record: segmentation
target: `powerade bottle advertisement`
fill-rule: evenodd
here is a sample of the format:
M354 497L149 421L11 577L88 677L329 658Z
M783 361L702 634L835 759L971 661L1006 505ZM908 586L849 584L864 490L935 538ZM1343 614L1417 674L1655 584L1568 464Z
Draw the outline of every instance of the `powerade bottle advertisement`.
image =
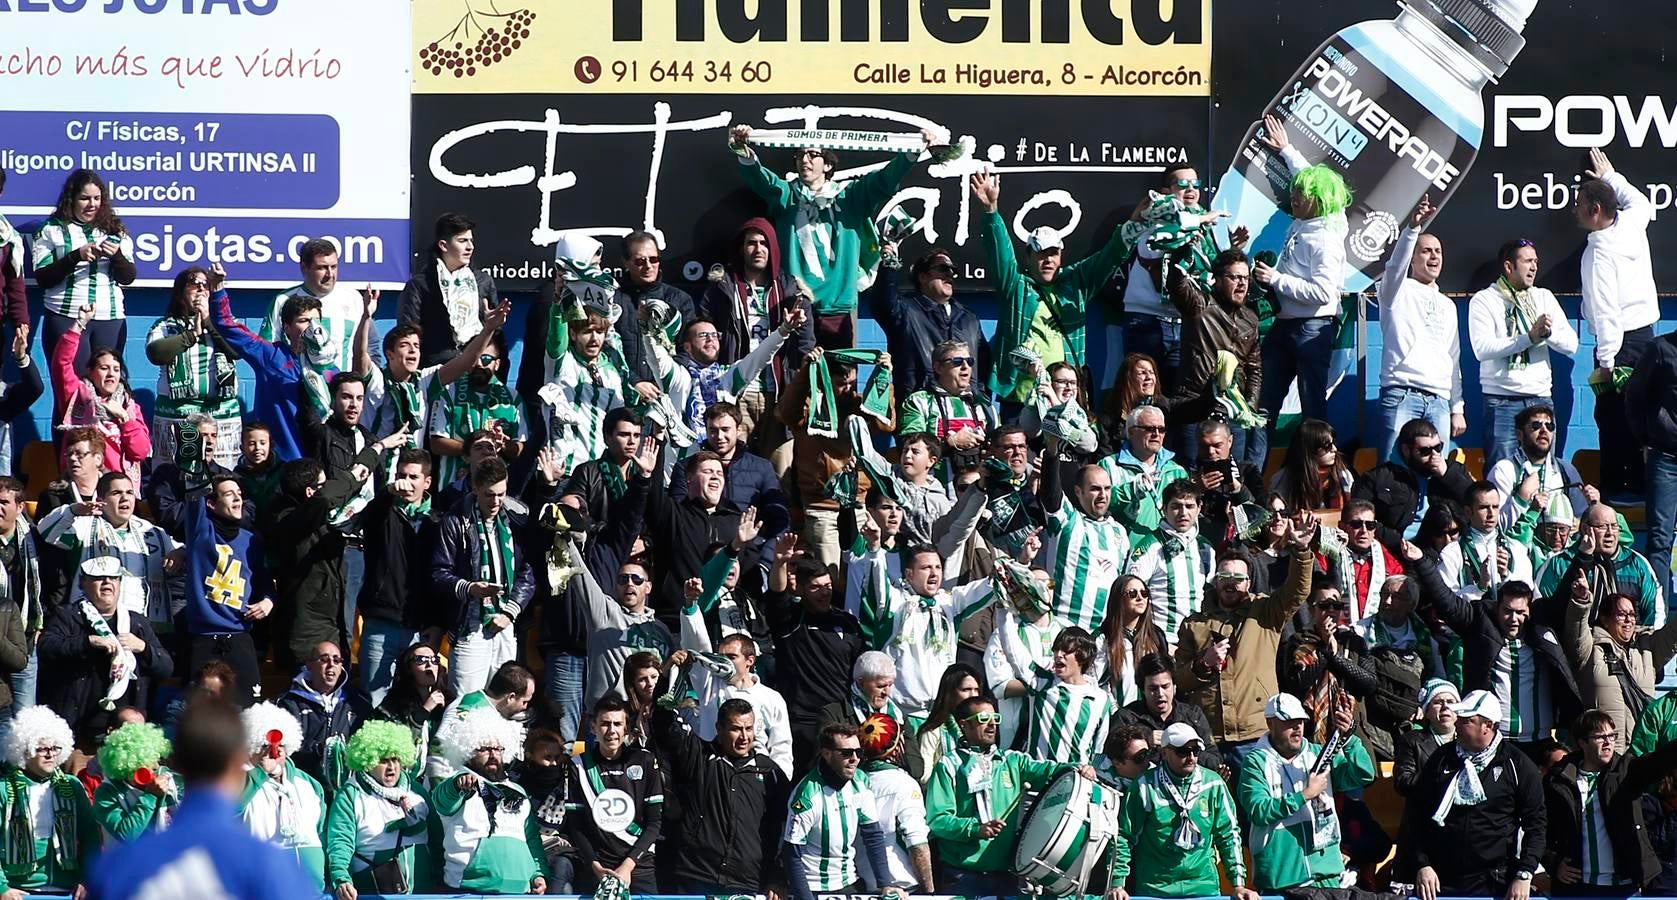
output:
M1362 292L1379 277L1382 263L1400 228L1426 195L1437 210L1448 202L1477 156L1483 135L1483 88L1503 75L1524 46L1522 31L1538 0L1413 0L1394 20L1365 22L1341 30L1320 46L1254 120L1218 186L1213 206L1232 214L1220 224L1230 230L1245 225L1254 237L1248 251L1288 249L1281 246L1290 223L1290 172L1284 160L1264 144L1263 114L1274 115L1285 124L1288 142L1312 164L1325 164L1340 172L1355 196L1347 214L1345 292Z

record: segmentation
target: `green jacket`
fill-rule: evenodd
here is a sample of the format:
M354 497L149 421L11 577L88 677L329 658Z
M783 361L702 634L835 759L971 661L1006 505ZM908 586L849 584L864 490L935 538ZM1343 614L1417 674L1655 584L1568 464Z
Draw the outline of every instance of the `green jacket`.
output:
M68 789L64 793L76 818L73 828L76 846L67 853L55 850L53 838L34 840L33 863L26 871L0 865L0 892L14 888L30 893L43 889L69 892L81 883L100 847L100 829L85 790L79 781L70 776L57 773L53 778ZM0 861L7 855L5 844L13 801L10 776L18 770L7 764L0 772ZM23 779L33 784L42 784L24 774ZM56 784L51 790L59 790Z
M95 791L92 807L96 819L106 835L114 841L131 841L160 828L159 817L164 810L180 805L179 780L177 775L177 791L166 798L161 798L120 781L107 777Z
M1019 800L1027 786L1038 790L1060 773L1075 768L1069 763L1036 760L1018 751L992 749L989 754L992 760L985 812L981 812L980 798L969 788L971 776L983 753L963 744L940 758L925 791L929 830L945 864L969 872L999 872L1011 870L1013 849L1019 824ZM1007 823L1002 833L987 840L978 836L984 820L999 818Z
M805 283L811 291L813 311L818 315L847 314L856 308L860 291L872 284L880 258L879 237L874 219L915 163L918 154L903 153L894 157L882 168L850 181L829 184L825 198L812 198L798 178L783 179L754 158L740 158L740 170L748 187L767 201L780 241L785 273ZM817 205L822 199L826 204L824 210Z
M327 810L324 791L320 784L287 759L285 777L286 781L297 781L313 795L319 818L313 825L314 830L298 835L292 848L300 865L325 892L325 855L323 843L325 821ZM248 824L257 825L252 819L254 803L257 807L255 814L263 822L271 821L271 794L264 794L263 789L269 781L269 776L261 767L254 767L247 774L247 784L238 806L240 815ZM253 827L258 836L278 842L278 837L262 834Z
M1217 866L1219 856L1233 886L1243 886L1246 880L1235 807L1226 783L1215 773L1198 766L1186 780L1175 777L1162 765L1145 772L1122 802L1118 838L1114 844L1111 884L1118 885L1132 879L1131 894L1149 897L1205 897L1222 895ZM1190 849L1177 848L1174 839L1178 829L1178 818L1163 782L1170 778L1187 800L1186 816L1198 830L1198 840Z
M428 807L423 792L404 777L400 787L419 795L419 803L406 815L398 807L367 790L356 776L351 776L334 796L326 820L326 870L329 889L351 881L359 892L377 892L369 870L399 857L409 893L428 891L436 886L431 867L433 859L429 852Z
M1241 765L1237 799L1250 827L1249 847L1252 855L1252 887L1260 892L1277 893L1288 888L1320 882L1320 886L1338 887L1338 877L1344 871L1338 830L1333 838L1312 846L1312 828L1301 790L1286 789L1299 778L1286 776L1287 761L1275 751L1266 735ZM1372 783L1375 777L1374 763L1359 738L1353 736L1334 756L1330 770L1330 790L1323 794L1331 805L1333 790L1351 791ZM1317 758L1321 748L1307 740L1298 760L1306 773Z
M1677 692L1667 692L1648 704L1639 717L1630 740L1629 750L1632 755L1646 755L1666 744L1677 740Z
M1109 512L1133 532L1153 533L1160 525L1164 488L1174 481L1190 479L1189 475L1170 450L1161 448L1156 457L1157 476L1148 480L1142 463L1132 454L1127 442L1115 453L1101 460L1098 465L1110 475L1113 487Z
M1030 373L1019 370L1009 354L1018 346L1030 346L1045 366L1062 360L1078 366L1085 365L1086 317L1088 301L1112 278L1127 250L1121 228L1115 228L1107 243L1096 253L1059 269L1052 284L1042 284L1017 263L1009 227L997 211L988 212L980 232L986 251L989 279L998 296L1000 313L996 326L994 352L996 397L1021 402L1030 401L1035 383Z

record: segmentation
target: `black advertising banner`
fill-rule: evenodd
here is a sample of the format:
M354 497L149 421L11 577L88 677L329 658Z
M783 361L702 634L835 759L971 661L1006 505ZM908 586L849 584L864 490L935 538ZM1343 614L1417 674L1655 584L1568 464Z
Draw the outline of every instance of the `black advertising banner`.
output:
M461 211L477 219L478 262L507 284L528 285L551 274L552 246L562 231L581 230L606 240L608 266L621 263L617 235L647 229L663 236L666 280L693 281L719 260L741 221L763 209L746 191L726 142L731 124L776 129L821 127L914 134L927 127L946 132L963 151L958 159L916 168L892 203L921 221L924 231L904 248L912 256L930 241L951 249L969 277L978 275L978 212L965 185L972 172L988 166L1002 174L1002 211L1020 237L1044 224L1059 229L1074 254L1096 247L1173 162L1202 158L1209 143L1210 0L1030 0L754 0L601 0L590 15L575 15L561 3L529 0L526 9L469 0L414 0L415 246L430 245L430 222L441 212ZM840 154L839 179L885 162L883 153ZM791 150L767 150L764 162L779 172L792 170Z
M1481 90L1482 128L1476 160L1449 188L1453 195L1429 227L1445 244L1446 262L1441 284L1448 291L1472 292L1496 278L1496 255L1503 241L1519 238L1535 240L1541 257L1540 283L1559 291L1577 291L1584 233L1576 226L1570 206L1588 148L1603 147L1617 169L1650 198L1657 216L1649 232L1658 283L1677 284L1677 241L1661 222L1672 210L1677 172L1670 151L1677 146L1677 83L1669 63L1673 40L1669 5L1655 0L1623 0L1614 3L1543 0L1498 0L1497 7L1528 11L1522 34L1525 43L1499 80ZM1386 0L1286 0L1282 2L1216 4L1213 19L1213 159L1227 167L1270 98L1295 92L1294 75L1321 45L1346 32L1393 21L1399 7ZM1359 98L1340 98L1339 110L1362 125L1370 114ZM1440 74L1418 65L1425 81L1440 82ZM1353 170L1352 189L1366 191ZM1436 203L1444 192L1433 188L1430 198Z
M666 279L693 282L722 257L740 222L763 211L761 201L745 189L734 154L725 147L730 122L782 128L804 124L914 133L927 126L946 129L1002 175L1002 211L1020 235L1041 224L1061 229L1074 253L1095 248L1159 178L1165 163L1201 157L1208 127L1203 99L1138 97L1104 101L1073 97L902 96L811 98L767 95L562 97L527 95L416 97L415 127L419 202L414 224L416 248L429 244L431 220L442 211L462 211L477 220L478 261L500 282L524 286L552 276L552 245L565 230L585 230L606 241L608 266L620 263L617 236L645 228L663 234ZM920 164L905 180L898 204L925 225L905 252L913 255L930 242L952 249L967 278L983 276L977 245L981 212L966 183L978 162L971 156L945 164ZM840 154L840 171L881 163L883 155ZM779 172L792 169L791 151L762 150L766 163ZM509 186L485 186L485 176L505 172ZM1101 115L1103 109L1122 109L1122 115Z

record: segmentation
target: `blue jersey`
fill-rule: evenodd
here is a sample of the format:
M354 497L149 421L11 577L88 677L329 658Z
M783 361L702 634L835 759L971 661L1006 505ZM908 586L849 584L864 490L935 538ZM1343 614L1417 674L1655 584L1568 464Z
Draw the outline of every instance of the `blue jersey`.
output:
M191 900L232 897L241 900L294 900L319 897L321 892L296 861L295 853L253 837L239 818L231 800L205 787L190 787L169 828L126 843L111 845L99 856L86 883L91 900Z
M230 542L222 539L203 500L190 503L186 524L185 621L190 635L212 635L242 633L249 627L246 612L251 604L273 596L273 587L266 569L260 540L248 529L241 528Z

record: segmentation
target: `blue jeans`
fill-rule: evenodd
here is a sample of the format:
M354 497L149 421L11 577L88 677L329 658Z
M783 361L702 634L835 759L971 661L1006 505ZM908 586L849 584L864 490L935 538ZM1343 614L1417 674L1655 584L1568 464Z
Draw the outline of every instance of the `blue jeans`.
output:
M1677 527L1677 456L1664 451L1651 450L1646 461L1648 531L1646 548L1648 559L1662 592L1664 602L1670 607L1672 594L1672 563L1673 529Z
M1244 461L1263 471L1273 431L1292 384L1296 377L1302 416L1325 420L1327 407L1326 386L1337 332L1335 316L1301 319L1277 319L1260 349L1264 378L1259 407L1269 419L1268 428L1255 431L1245 450Z
M356 633L356 620L358 605L358 599L364 580L364 551L359 544L346 545L344 553L345 588L343 602L345 638L353 643ZM351 644L346 644L340 649L347 658Z
M375 617L367 617L362 624L359 665L363 687L376 707L392 687L401 655L405 649L418 641L418 632L395 622Z
M585 657L561 653L548 653L544 660L544 676L546 690L549 698L559 710L559 732L562 738L571 739L579 737L579 729L582 718L582 708L587 672L587 661Z
M1141 353L1151 357L1156 362L1160 393L1168 394L1175 389L1177 372L1180 363L1182 326L1180 320L1170 320L1142 313L1125 313L1123 318L1124 354Z
M1483 436L1482 443L1485 453L1483 472L1488 476L1495 464L1502 459L1519 458L1520 451L1515 421L1516 416L1524 409L1540 405L1553 407L1549 397L1496 396L1487 394L1483 398Z
M989 873L966 870L943 864L937 875L937 886L939 893L963 897L1006 897L1018 894L1018 878L1006 872Z
M1380 462L1390 460L1401 428L1413 419L1425 419L1432 423L1447 449L1450 442L1450 405L1444 398L1416 389L1392 386L1380 388L1379 403L1382 413L1383 428Z
M12 691L13 701L8 717L26 707L36 705L39 667L38 652L32 646L26 667L20 671L9 676L9 683ZM30 639L26 634L26 641Z

